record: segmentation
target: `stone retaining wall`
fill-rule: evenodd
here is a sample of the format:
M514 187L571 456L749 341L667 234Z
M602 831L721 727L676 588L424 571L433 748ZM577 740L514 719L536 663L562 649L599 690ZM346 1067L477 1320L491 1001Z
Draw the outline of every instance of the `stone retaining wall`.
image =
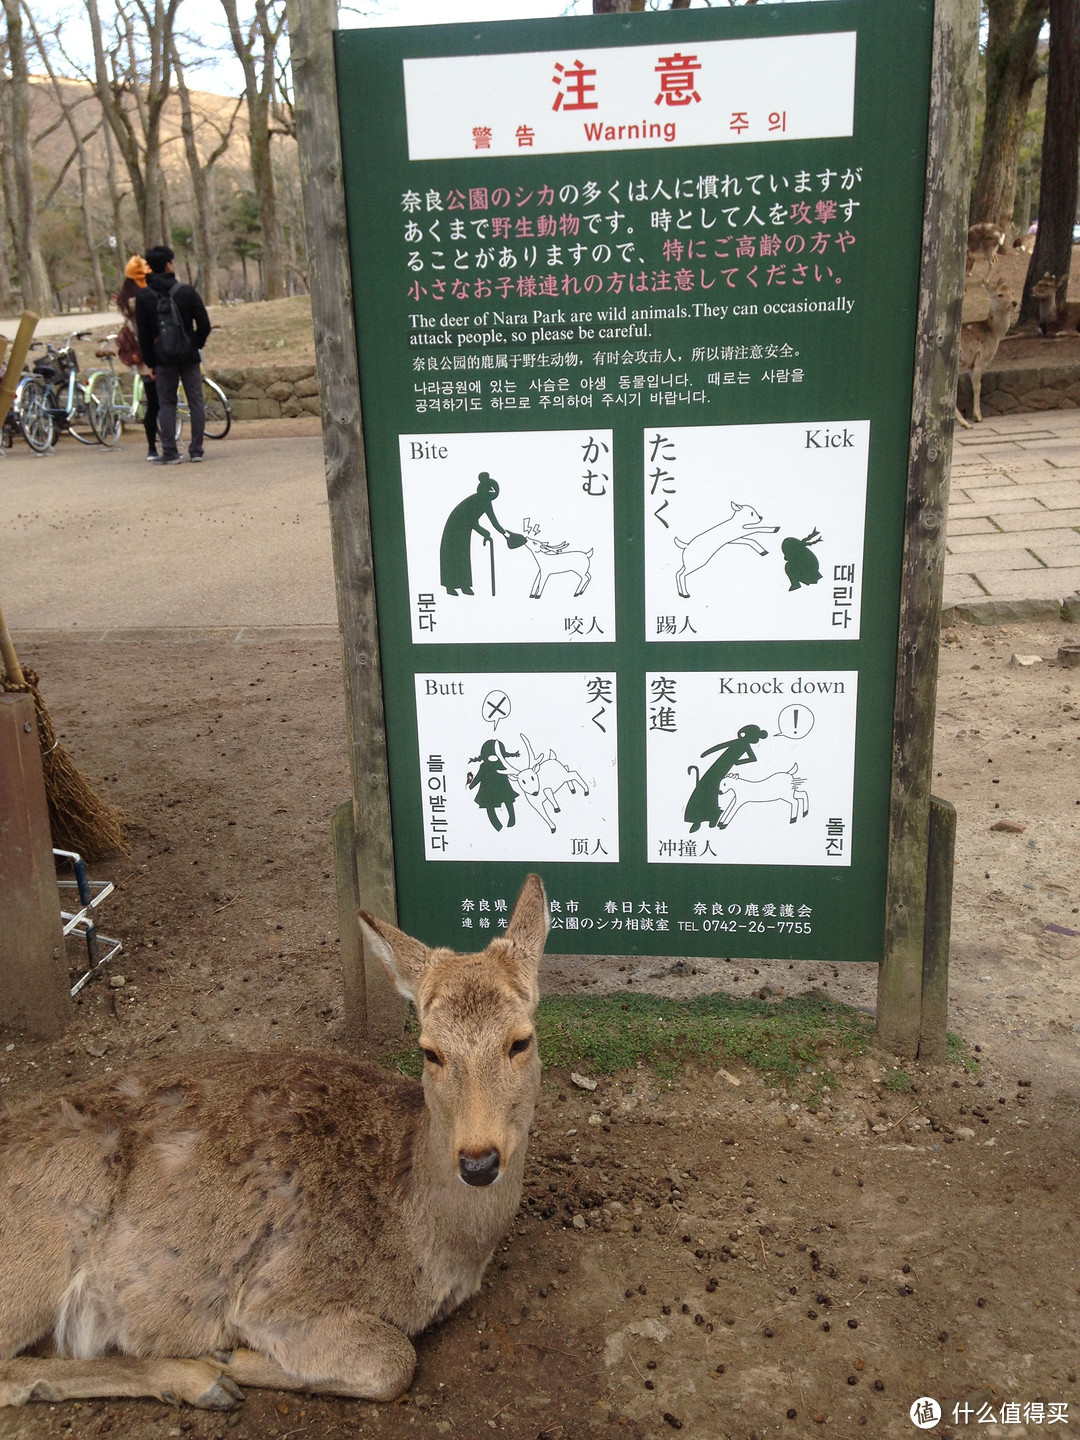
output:
M239 420L291 418L308 414L320 415L320 403L315 366L312 362L308 364L286 365L269 365L243 369L207 367L207 374L223 388L229 400L234 417Z
M984 417L1013 413L1080 408L1080 369L1075 365L1049 365L1036 368L989 370L983 374L981 385L981 407ZM970 418L972 399L970 375L963 375L960 380L958 401L961 411Z

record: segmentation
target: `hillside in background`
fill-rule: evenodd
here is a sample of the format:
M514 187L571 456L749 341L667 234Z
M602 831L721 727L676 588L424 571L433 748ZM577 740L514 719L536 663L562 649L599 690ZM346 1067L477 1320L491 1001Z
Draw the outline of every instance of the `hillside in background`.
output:
M93 284L80 194L78 164L63 105L69 106L85 147L90 201L90 241L99 255L106 291L115 290L123 279L123 265L143 244L129 177L114 140L107 138L101 106L89 81L60 79L61 103L48 76L32 76L30 125L43 254L58 309L81 308ZM203 166L222 144L223 152L208 172L218 287L223 301L256 298L261 294L259 216L250 173L245 101L204 91L190 90L195 145ZM194 271L192 182L183 138L180 98L174 93L166 103L162 121L162 169L165 179L165 239L177 253L178 270L185 279L202 281ZM290 135L276 135L272 145L281 216L299 218L301 211L296 143ZM282 225L289 291L306 291L306 263L298 218ZM136 99L127 101L134 116Z

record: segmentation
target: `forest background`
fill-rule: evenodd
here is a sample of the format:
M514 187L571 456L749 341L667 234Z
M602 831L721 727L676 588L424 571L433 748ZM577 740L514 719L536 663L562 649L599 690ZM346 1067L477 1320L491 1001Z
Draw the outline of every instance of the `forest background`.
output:
M63 11L32 0L3 0L3 30L0 34L0 314L11 315L24 306L42 314L107 308L129 254L163 242L174 247L181 275L197 285L209 304L279 299L307 292L307 278L284 0L74 0ZM1047 272L1067 278L1076 221L1080 132L1080 0L981 0L979 99L970 221L997 223L1010 241L1041 221L1027 283ZM474 18L468 0L443 0L434 15L423 0L362 0L340 9L343 26ZM489 2L491 16L704 7L710 0L560 0L519 5Z

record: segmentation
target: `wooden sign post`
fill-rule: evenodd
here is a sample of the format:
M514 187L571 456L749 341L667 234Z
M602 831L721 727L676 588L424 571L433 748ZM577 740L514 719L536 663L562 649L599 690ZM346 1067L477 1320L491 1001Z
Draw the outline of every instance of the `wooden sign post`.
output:
M71 1006L62 925L34 700L30 694L0 694L0 893L3 897L3 922L0 926L0 1024L46 1039L56 1038L70 1021Z
M939 1058L944 1042L951 831L930 797L938 626L960 310L977 13L965 0L880 0L336 33L333 0L304 0L289 15L353 770L353 805L336 820L342 915L360 902L428 941L478 949L502 929L524 871L543 872L552 902L552 951L879 961L878 1036L893 1053ZM356 964L346 992L373 1032L400 1029L401 1008L343 935Z

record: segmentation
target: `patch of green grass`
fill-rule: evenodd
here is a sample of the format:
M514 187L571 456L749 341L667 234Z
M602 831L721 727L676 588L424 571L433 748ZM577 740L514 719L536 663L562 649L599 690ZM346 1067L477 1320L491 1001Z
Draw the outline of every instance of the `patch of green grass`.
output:
M409 1078L419 1080L423 1070L423 1059L418 1046L419 1028L415 1012L410 1003L406 1027L413 1041L408 1047L389 1052L379 1057L379 1064L385 1069L394 1069Z
M681 1002L643 993L618 992L599 996L552 995L541 999L536 1018L540 1054L544 1067L587 1070L605 1076L644 1065L665 1080L672 1079L683 1064L717 1065L741 1062L774 1082L783 1083L810 1099L836 1083L823 1065L826 1058L849 1060L865 1053L873 1044L874 1028L871 1018L848 1007L810 995L778 1001L744 1000L720 993ZM424 1064L414 1044L382 1056L381 1064L418 1080ZM946 1061L976 1074L980 1063L957 1033L947 1032ZM914 1084L906 1070L894 1066L882 1082L891 1093L911 1093ZM419 1034L414 1015L408 1025L414 1040Z
M845 1006L807 996L775 1002L736 998L720 993L679 1001L641 993L618 992L599 996L550 995L541 1000L536 1017L540 1056L545 1067L588 1070L606 1076L644 1064L667 1080L685 1063L716 1065L741 1062L776 1082L783 1082L806 1094L819 1093L833 1084L828 1072L820 1069L827 1054L843 1061L864 1053L874 1037L870 1018ZM422 1068L418 1051L411 1049L386 1056L383 1063L415 1077Z
M979 1068L979 1062L969 1051L965 1043L960 1036L953 1032L947 1032L946 1043L946 1063L962 1065L968 1072L975 1073Z
M819 1090L831 1084L827 1072L809 1076L807 1070L817 1070L827 1051L843 1060L865 1052L874 1034L871 1020L850 1008L807 996L775 1002L735 998L722 992L679 1002L646 994L619 993L592 997L557 995L542 1000L537 1019L541 1056L547 1066L587 1068L606 1076L644 1063L667 1079L683 1064L743 1063L772 1079L798 1085L802 1090Z

